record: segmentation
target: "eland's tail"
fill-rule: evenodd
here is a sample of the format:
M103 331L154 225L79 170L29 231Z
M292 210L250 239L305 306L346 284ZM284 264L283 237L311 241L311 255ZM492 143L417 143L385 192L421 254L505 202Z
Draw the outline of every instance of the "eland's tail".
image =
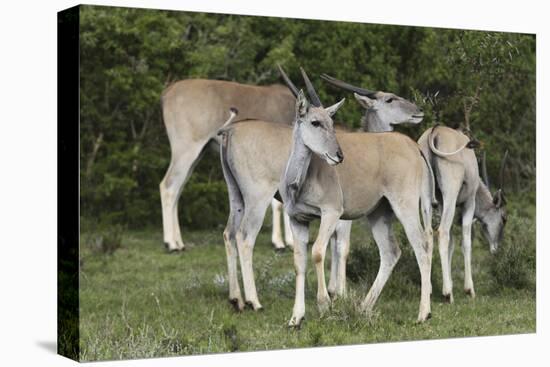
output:
M437 149L435 145L435 140L437 137L436 131L437 125L432 128L432 129L428 138L428 142L430 150L435 154L440 157L448 157L459 153L467 148L472 149L478 148L480 146L480 142L474 139L470 140L461 147L456 150L452 152L444 152Z
M225 133L229 128L238 114L238 110L234 107L231 107L229 111L230 111L230 116L228 119L217 132L217 135L221 135Z

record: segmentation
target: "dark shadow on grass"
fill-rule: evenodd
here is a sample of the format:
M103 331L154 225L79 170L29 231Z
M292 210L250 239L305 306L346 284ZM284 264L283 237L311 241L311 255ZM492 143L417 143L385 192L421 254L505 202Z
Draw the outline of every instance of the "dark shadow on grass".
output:
M55 341L37 341L36 343L37 345L45 350L50 352L54 354L57 354L57 342Z

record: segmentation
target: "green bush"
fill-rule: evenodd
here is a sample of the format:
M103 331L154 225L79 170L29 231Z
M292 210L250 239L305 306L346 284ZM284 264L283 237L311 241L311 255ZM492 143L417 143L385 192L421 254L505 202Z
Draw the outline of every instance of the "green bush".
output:
M425 121L419 126L398 128L414 139L437 120L449 125L460 123L464 118L464 103L480 92L469 119L473 134L484 142L488 152L487 163L490 177L497 177L503 145L510 149L510 161L505 173L511 191L521 192L534 190L535 166L535 37L531 35L322 21L109 7L82 6L80 21L80 153L81 211L83 216L101 219L111 224L125 224L130 228L161 227L161 210L159 184L170 163L170 150L159 103L162 90L173 81L189 78L208 78L260 85L281 82L274 65L280 63L286 66L291 78L300 80L298 65L303 65L310 73L322 100L335 102L347 93L321 82L317 74L326 73L366 88L390 91L417 101L426 111ZM180 205L181 227L202 228L224 226L227 216L227 200L217 154L206 154L186 185ZM359 128L362 110L357 103L350 102L337 114L337 121L354 128ZM424 103L425 96L438 92L438 105Z
M526 288L531 289L535 287L536 252L535 245L535 227L533 219L521 217L511 217L507 226L503 243L500 246L498 251L493 257L490 262L490 273L498 286L520 289Z
M108 255L112 255L117 250L122 247L122 240L125 229L123 225L102 225L104 226L97 227L86 234L85 239L85 245L90 248L91 252L95 254Z

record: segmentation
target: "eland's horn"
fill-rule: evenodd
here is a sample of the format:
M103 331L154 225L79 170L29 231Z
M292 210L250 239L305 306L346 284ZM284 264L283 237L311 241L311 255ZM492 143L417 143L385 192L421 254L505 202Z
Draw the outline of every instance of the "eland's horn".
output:
M295 97L297 97L299 93L298 89L296 87L289 78L280 65L281 64L277 64L277 66L282 77L285 83Z
M488 175L487 171L486 160L486 152L484 149L481 164L481 169L482 177L483 181L487 187L488 188L490 187Z
M306 87L310 100L313 105L318 107L322 107L322 104L318 95L310 80L305 71L301 66L300 68L301 72L306 85Z
M375 98L376 91L373 91L368 89L357 87L345 82L332 77L326 74L321 74L321 78L327 82L337 87L350 91L355 92L361 95L366 96L370 98Z
M506 150L502 160L501 163L499 174L499 189L501 189L502 190L504 182L503 180L504 170L508 156L509 152L510 151Z
M504 193L502 189L498 189L495 193L493 198L493 202L496 207L499 208L505 205L506 203L506 199Z

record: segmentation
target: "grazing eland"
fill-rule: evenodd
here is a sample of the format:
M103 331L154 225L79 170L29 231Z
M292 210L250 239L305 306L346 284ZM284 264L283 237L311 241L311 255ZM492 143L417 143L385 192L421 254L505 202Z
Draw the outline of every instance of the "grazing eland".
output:
M474 218L478 219L482 225L483 232L489 243L491 253L495 253L502 238L504 226L507 220L506 207L506 202L502 188L502 173L506 160L507 152L502 160L500 172L500 187L493 196L490 191L484 161L482 167L484 172L485 182L480 178L477 160L473 148L477 144L461 132L444 126L436 126L425 131L418 141L422 150L432 165L438 188L441 194L442 213L438 230L438 244L441 261L443 282L442 289L442 294L448 302L453 302L451 267L454 243L451 237L451 229L457 205L462 207L461 223L462 227L462 249L464 257L464 291L471 296L475 297L471 266L471 234Z

